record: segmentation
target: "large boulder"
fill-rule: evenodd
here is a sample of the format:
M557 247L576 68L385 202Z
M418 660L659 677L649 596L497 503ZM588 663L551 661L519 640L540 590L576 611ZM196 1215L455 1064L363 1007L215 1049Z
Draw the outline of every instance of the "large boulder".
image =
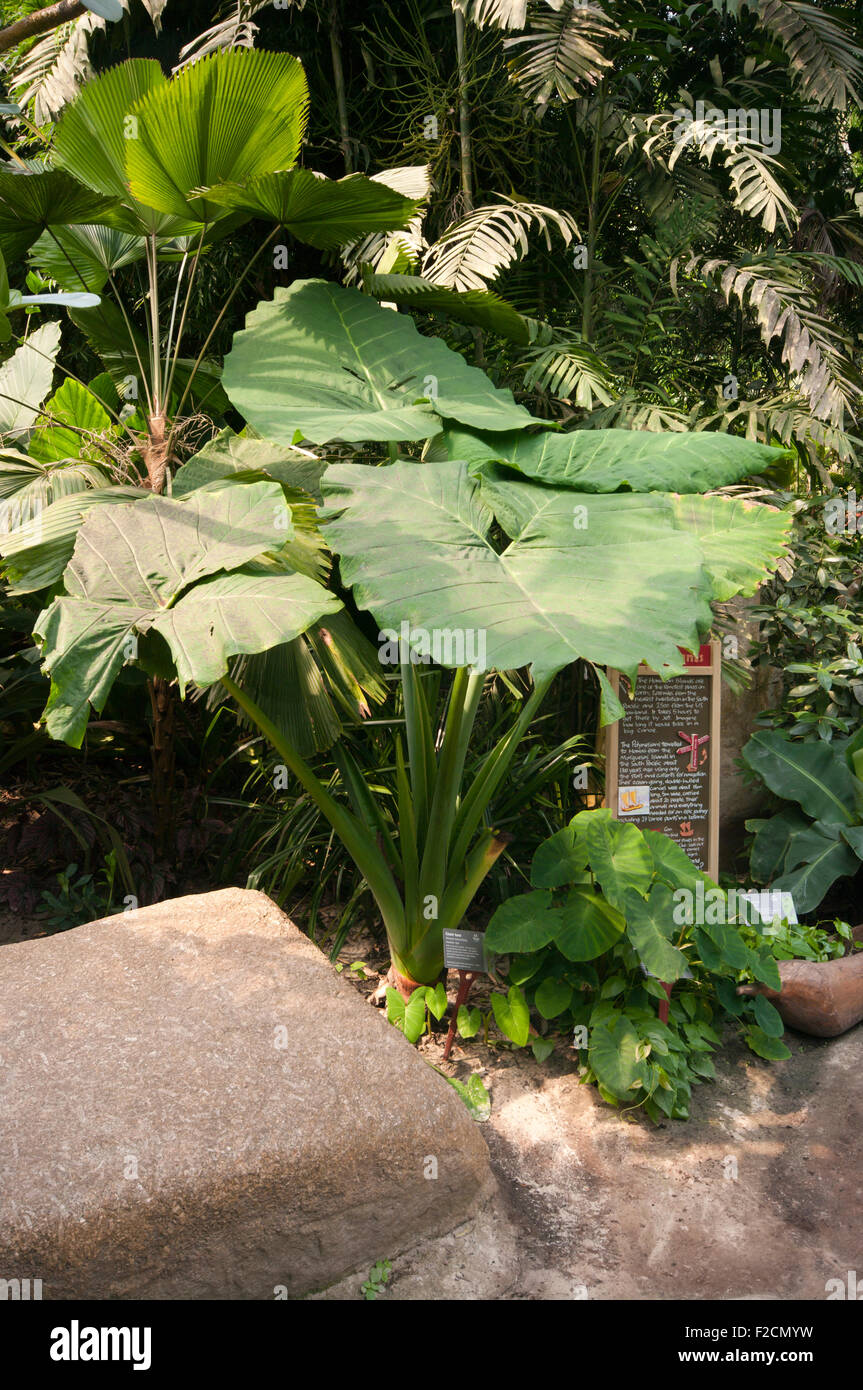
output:
M261 893L232 889L174 900L99 921L57 936L0 947L0 1272L8 1279L42 1279L43 1298L244 1299L300 1296L462 1223L493 1188L485 1140L456 1093L332 968L318 949Z

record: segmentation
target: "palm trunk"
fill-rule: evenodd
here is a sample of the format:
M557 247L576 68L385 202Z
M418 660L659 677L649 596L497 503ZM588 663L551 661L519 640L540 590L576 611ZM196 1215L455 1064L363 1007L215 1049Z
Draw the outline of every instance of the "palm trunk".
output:
M341 47L341 16L337 0L332 0L330 11L330 43L333 74L338 106L340 133L340 141L344 159L345 174L353 173L353 164L350 141L350 131Z

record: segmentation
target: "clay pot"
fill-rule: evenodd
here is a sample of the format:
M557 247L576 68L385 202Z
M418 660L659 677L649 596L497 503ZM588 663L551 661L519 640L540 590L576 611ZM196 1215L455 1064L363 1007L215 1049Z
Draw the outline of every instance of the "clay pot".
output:
M738 987L737 994L750 996L760 993L774 1004L787 1026L802 1032L821 1037L836 1037L863 1020L863 950L829 962L781 961L777 963L782 985L781 991L775 991L763 985L746 985ZM863 923L853 931L856 940L863 940Z

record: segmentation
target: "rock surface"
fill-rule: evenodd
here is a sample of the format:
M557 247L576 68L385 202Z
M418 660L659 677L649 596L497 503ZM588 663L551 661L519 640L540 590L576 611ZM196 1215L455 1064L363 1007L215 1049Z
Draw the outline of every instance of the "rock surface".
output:
M43 1280L43 1298L234 1299L296 1297L399 1253L420 1238L441 1236L469 1218L494 1188L484 1138L456 1093L337 975L317 948L261 893L233 889L180 899L96 922L53 937L0 948L0 1275Z
M863 1182L859 1137L863 1128L863 1024L830 1042L786 1034L792 1058L776 1063L763 1062L735 1041L716 1054L717 1081L693 1090L692 1119L655 1126L603 1104L593 1086L580 1085L571 1058L557 1052L540 1067L527 1050L497 1057L477 1045L459 1066L462 1081L478 1063L492 1098L491 1120L484 1128L499 1182L497 1195L465 1224L442 1238L420 1243L395 1261L386 1297L391 1300L490 1299L511 1301L588 1300L826 1300L863 1277ZM343 1281L315 1297L330 1301L360 1298L356 1281ZM804 1324L812 1320L796 1314L783 1321Z

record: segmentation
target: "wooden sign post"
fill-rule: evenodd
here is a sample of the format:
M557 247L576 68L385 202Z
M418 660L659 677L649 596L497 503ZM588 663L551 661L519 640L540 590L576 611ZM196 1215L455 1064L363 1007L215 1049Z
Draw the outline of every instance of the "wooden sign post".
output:
M696 865L716 881L718 874L718 840L721 645L716 641L702 646L697 656L685 652L686 668L684 674L664 681L648 667L640 667L634 700L624 700L625 717L608 728L606 804L617 818L663 833L680 845ZM620 673L608 672L615 693L619 693Z

